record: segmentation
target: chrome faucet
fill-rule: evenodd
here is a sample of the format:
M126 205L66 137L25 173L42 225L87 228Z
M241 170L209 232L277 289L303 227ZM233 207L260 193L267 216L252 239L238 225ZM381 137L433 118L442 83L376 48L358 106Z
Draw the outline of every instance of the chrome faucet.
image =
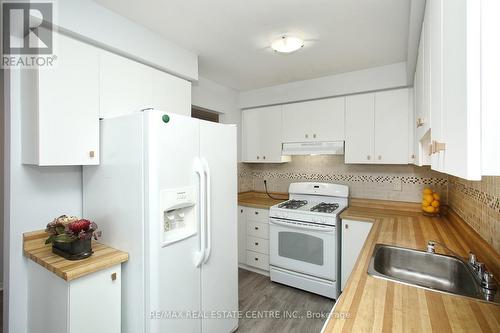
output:
M481 286L486 293L493 292L497 289L497 283L492 273L486 270L484 263L478 261L476 256L473 252L469 252L467 263L470 268L474 271L477 277L480 282ZM432 254L436 254L435 246L439 245L447 250L451 253L457 258L462 260L461 256L460 256L455 252L442 243L433 240L429 240L427 244L427 252Z
M439 245L449 251L454 256L458 258L460 258L462 257L449 248L444 244L433 240L429 240L427 244L427 252L432 254L436 253L435 247L437 246L435 245Z

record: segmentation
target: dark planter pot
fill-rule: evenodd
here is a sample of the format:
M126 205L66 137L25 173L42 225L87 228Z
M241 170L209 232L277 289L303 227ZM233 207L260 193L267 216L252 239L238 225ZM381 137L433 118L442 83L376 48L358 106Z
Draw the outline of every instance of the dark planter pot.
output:
M70 242L60 242L54 241L52 244L52 252L65 258L69 260L78 260L86 258L92 255L93 252L91 246L91 239L81 240L80 239Z

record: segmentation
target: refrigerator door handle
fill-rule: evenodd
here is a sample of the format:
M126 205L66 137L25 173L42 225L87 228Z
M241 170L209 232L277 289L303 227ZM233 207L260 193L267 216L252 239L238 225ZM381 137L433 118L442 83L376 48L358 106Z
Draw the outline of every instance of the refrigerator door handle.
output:
M196 267L200 267L205 257L205 251L206 247L205 242L205 195L206 192L205 185L205 174L202 162L199 158L196 158L194 165L194 171L198 176L198 192L197 215L197 221L199 222L200 240L200 248L197 252L195 256L195 263Z
M206 213L206 250L205 254L204 263L207 263L210 257L212 244L211 240L212 236L211 209L211 178L210 169L207 161L203 157L202 163L205 174L205 180L206 184L205 191L206 207L205 205Z

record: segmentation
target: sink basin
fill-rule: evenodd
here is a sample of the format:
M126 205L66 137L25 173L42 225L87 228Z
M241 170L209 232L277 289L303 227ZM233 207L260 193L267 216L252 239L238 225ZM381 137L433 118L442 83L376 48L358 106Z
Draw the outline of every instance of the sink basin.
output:
M455 257L411 249L380 244L376 244L370 263L368 271L369 275L380 278L442 292L485 300L487 298L491 298L491 294L485 296L479 282L471 268L463 261Z

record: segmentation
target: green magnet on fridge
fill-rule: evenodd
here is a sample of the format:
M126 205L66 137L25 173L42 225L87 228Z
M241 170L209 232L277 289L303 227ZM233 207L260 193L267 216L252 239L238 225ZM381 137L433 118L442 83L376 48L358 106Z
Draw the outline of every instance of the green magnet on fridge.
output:
M170 117L166 114L162 116L162 119L164 123L168 123L170 121Z

